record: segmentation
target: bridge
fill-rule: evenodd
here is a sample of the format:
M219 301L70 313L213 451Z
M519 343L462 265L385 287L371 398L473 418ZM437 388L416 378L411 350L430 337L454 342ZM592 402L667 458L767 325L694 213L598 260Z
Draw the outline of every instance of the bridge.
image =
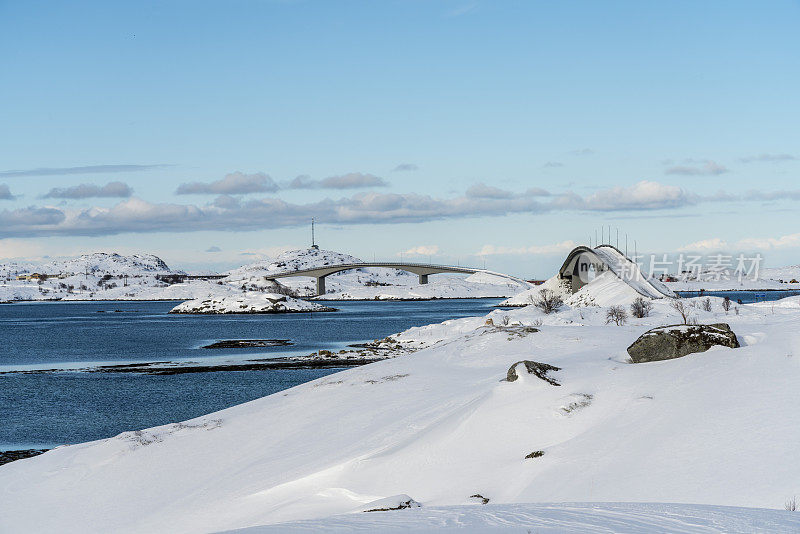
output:
M527 287L532 285L524 280L507 275L482 269L475 269L457 266L453 266L418 263L365 262L361 263L349 263L328 265L268 275L264 279L274 281L281 278L294 277L312 277L316 279L316 292L318 296L325 294L325 278L332 274L349 270L371 267L397 269L419 275L419 284L427 284L429 275L446 273L455 274L470 274L483 273L508 279Z
M593 248L582 246L577 247L570 252L559 271L558 275L560 279L568 282L573 293L577 291L591 280L592 274L597 275L609 270L643 296L655 299L666 298L676 298L675 294L661 282L642 273L638 265L615 247L611 245L604 244Z

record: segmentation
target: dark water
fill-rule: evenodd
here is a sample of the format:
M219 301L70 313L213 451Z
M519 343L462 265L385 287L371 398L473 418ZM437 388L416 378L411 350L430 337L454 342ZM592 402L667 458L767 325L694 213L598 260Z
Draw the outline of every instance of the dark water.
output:
M155 302L35 303L0 305L0 370L84 367L99 362L167 361L184 360L222 363L256 357L307 354L321 348L337 350L351 343L380 338L405 329L450 319L487 313L499 299L469 299L416 302L334 302L340 312L305 314L224 316L167 315L175 303ZM126 373L87 373L70 371L30 374L0 374L0 449L46 448L65 443L75 443L112 436L124 431L184 420L280 391L337 370L268 370L197 373L161 376ZM206 350L199 347L219 339L290 339L294 344L288 348Z
M771 290L769 291L686 291L675 292L682 297L687 297L710 296L723 298L727 296L734 302L745 303L743 304L758 302L769 301L773 301L792 296L800 295L800 290Z

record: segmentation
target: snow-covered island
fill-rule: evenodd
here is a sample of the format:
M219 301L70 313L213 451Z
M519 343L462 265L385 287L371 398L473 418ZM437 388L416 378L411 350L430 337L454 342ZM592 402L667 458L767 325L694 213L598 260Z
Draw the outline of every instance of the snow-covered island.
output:
M95 442L66 446L0 467L0 522L10 532L224 532L239 528L248 533L342 531L459 531L646 532L793 532L800 529L800 514L782 510L799 492L800 464L792 461L800 438L800 354L800 297L770 303L736 305L719 298L643 299L620 279L601 275L548 313L537 304L415 328L393 335L391 344L405 348L402 355L321 378L267 397L192 420L122 434ZM729 324L739 347L719 346L667 360L633 364L627 348L652 328L680 323Z
M423 300L443 298L495 298L511 296L527 288L524 284L486 273L479 273L467 277L442 274L431 276L428 284L419 284L418 276L401 270L363 267L327 276L328 293L315 298L315 280L308 277L284 278L275 282L264 280L267 275L328 265L362 263L360 259L338 252L311 248L285 252L272 260L256 262L220 274L192 275L180 270L171 269L164 261L153 255L124 256L119 254L97 253L78 257L38 262L14 262L0 263L0 302L44 300L173 300L219 299L255 292L290 294L294 297L322 300Z
M279 313L324 312L336 311L336 309L311 302L294 298L284 295L272 293L245 292L244 294L214 298L202 298L186 301L174 307L169 313L180 314L268 314Z

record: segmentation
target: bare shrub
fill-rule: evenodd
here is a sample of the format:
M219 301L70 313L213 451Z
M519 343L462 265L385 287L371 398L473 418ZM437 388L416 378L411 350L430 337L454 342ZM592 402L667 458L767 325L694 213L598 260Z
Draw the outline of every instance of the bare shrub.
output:
M628 316L625 310L622 306L612 306L607 310L606 317L606 324L613 322L618 326L625 324Z
M652 309L652 303L648 300L646 300L642 297L637 297L634 302L630 305L631 315L637 318L643 318L649 316L650 312Z
M722 307L723 309L726 313L727 314L731 308L732 305L730 297L726 296L723 301L722 303Z
M703 310L707 312L711 312L712 310L712 306L711 299L707 297L702 303L701 306Z
M562 297L553 291L545 288L544 290L540 291L539 296L533 300L533 305L542 310L546 315L557 311L563 305L563 301Z
M684 324L689 324L688 321L689 310L688 310L686 305L685 305L684 301L676 299L672 301L671 306L674 310L676 310L681 317Z
M798 509L797 497L793 496L792 498L786 501L785 506L785 510L790 511L797 511Z
M508 326L510 322L510 317L507 315L506 315L502 317L502 325L504 326Z
M735 313L738 317L739 313L739 308L738 306L734 308Z

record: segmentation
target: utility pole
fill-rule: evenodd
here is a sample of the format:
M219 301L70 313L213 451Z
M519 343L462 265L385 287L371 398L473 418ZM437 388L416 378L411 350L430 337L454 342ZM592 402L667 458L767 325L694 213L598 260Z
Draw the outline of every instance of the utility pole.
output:
M316 218L312 217L311 222L312 246L312 248L316 248L315 237L315 219Z

